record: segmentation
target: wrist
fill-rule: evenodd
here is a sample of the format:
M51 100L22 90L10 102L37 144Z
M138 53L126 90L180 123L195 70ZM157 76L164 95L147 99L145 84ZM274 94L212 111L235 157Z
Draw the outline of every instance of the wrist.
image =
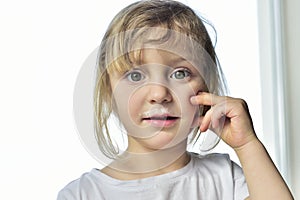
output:
M251 138L248 142L241 146L234 148L234 150L238 156L242 154L246 154L251 153L253 156L253 152L254 153L258 151L261 151L263 148L263 150L265 149L263 145L260 140L256 137Z

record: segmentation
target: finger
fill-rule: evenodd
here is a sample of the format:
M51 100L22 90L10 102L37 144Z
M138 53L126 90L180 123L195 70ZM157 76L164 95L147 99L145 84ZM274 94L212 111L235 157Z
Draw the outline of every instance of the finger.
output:
M202 119L200 126L200 131L204 132L208 130L210 126L212 114L213 114L213 108L212 108L208 110L205 115Z
M215 132L219 134L220 133L221 133L224 127L226 118L227 118L226 113L226 103L221 103L214 106L213 112L211 116L211 127L214 131Z
M193 96L191 97L190 102L194 105L203 105L212 106L222 102L226 100L226 97L222 96L218 96L210 93L204 92L202 92L195 96Z
M193 120L191 128L192 127L199 127L202 123L204 117L202 116L198 116Z
M225 109L224 104L218 104L218 105L213 107L207 112L203 118L202 122L200 126L200 130L202 131L206 131L208 129L218 130L222 129L223 126L226 118L225 111L226 113Z

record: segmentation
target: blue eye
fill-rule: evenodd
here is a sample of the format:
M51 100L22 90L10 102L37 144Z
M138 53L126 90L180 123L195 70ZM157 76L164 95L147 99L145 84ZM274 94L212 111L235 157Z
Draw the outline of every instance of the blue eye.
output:
M133 72L129 72L126 76L128 80L132 82L136 82L141 81L144 77L142 73L137 71L131 71Z
M186 79L186 78L191 76L191 72L189 70L185 69L179 69L172 73L170 77L172 78L179 79Z

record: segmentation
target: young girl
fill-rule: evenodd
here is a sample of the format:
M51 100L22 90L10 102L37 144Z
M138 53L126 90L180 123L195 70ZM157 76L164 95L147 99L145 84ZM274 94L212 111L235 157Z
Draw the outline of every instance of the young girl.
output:
M96 138L101 152L113 161L101 170L95 169L69 184L59 192L58 199L162 199L254 199L293 199L291 193L273 163L263 145L256 136L246 103L243 100L224 96L226 90L221 69L219 67L212 43L201 18L196 15L192 9L179 2L167 0L146 0L131 4L118 13L109 26L103 39L99 50L97 79L95 90L95 112ZM187 146L191 141L196 142L200 134L209 130L212 131L234 149L241 163L242 168L230 160L229 155L219 154L210 154L203 156L187 151ZM127 148L123 151L115 142L112 136L126 132ZM118 119L122 128L119 133L111 133L108 123L112 116Z

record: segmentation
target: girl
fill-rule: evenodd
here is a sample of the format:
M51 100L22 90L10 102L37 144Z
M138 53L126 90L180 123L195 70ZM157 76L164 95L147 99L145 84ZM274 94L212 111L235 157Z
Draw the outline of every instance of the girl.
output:
M174 1L149 0L133 3L119 12L109 26L100 46L98 61L98 69L94 100L95 106L96 138L102 153L113 161L101 170L95 169L69 184L59 192L58 199L195 199L292 199L291 193L273 163L263 145L256 136L246 102L242 100L224 96L226 92L223 76L216 57L213 46L202 20L187 5ZM228 155L212 154L202 156L187 151L187 144L192 141L196 142L200 134L210 129L235 150L243 168L231 161ZM123 151L115 143L109 128L108 123L112 116L116 117L127 137L127 148Z

